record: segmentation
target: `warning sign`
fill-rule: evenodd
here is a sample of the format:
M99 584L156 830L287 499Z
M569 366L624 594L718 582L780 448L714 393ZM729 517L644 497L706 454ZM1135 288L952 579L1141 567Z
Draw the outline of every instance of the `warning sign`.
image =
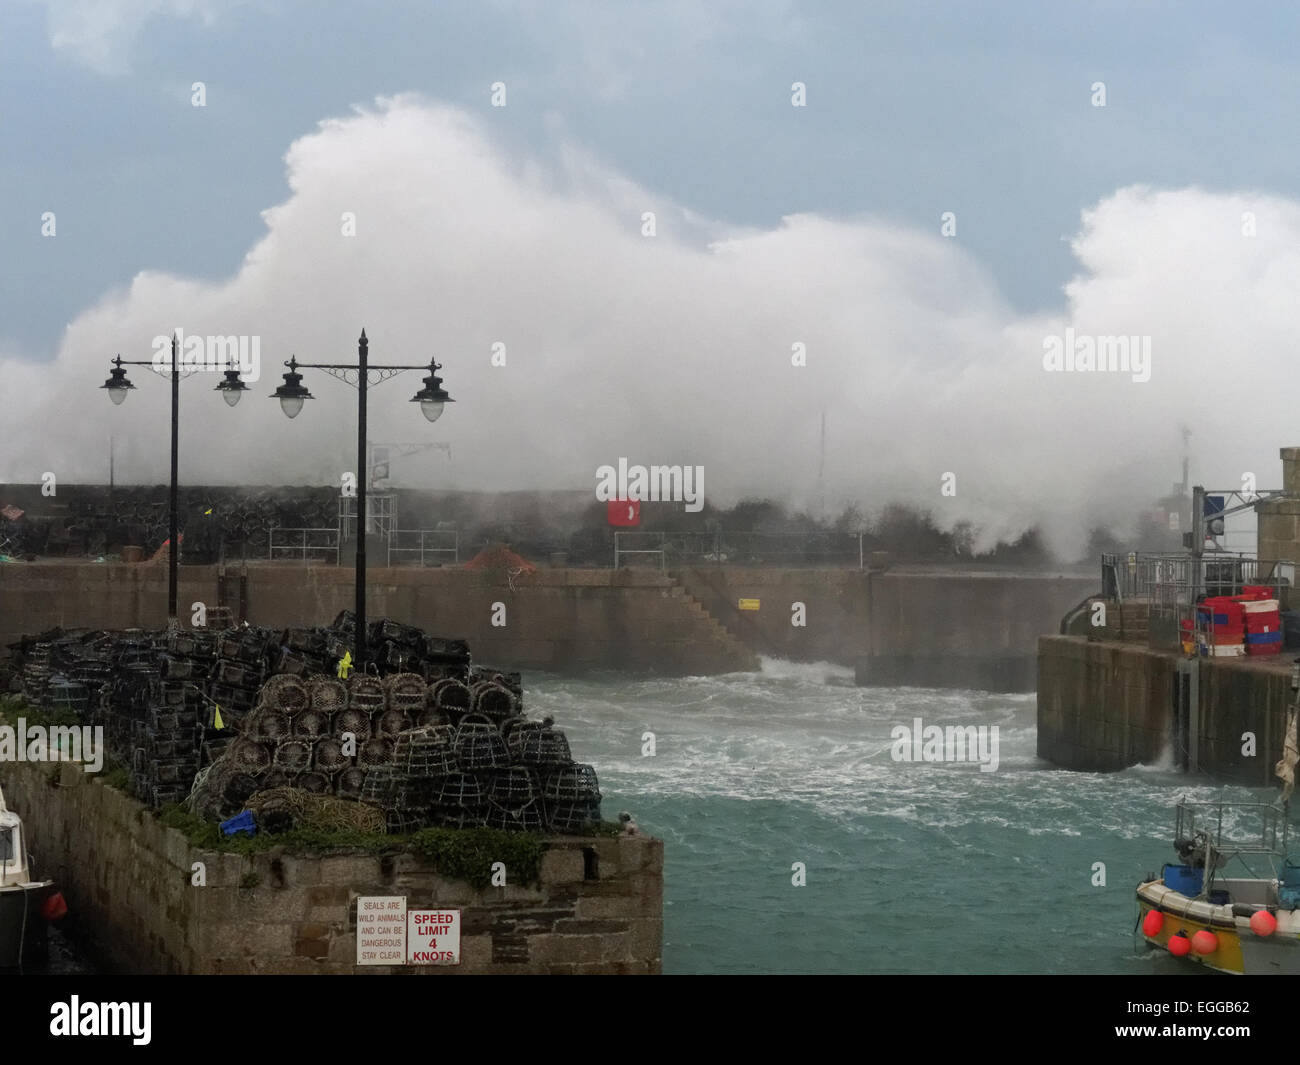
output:
M760 599L741 598L739 601L739 609L743 611L759 611L760 607Z
M407 963L415 965L458 965L460 961L460 930L461 910L442 910L420 909L407 912Z
M407 917L406 896L391 897L358 897L357 902L357 929L356 940L358 965L400 965L406 962L406 939Z

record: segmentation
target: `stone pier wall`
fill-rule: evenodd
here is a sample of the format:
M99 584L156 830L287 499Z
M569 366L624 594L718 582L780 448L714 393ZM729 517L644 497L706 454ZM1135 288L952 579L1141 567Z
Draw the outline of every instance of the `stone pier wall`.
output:
M447 973L653 974L661 970L663 843L655 838L548 838L537 885L509 885L479 891L463 881L446 879L412 854L305 856L269 850L249 857L196 850L178 830L165 828L140 804L77 767L0 763L0 783L9 804L24 820L38 874L56 879L82 932L90 936L96 950L128 973L242 974ZM462 910L461 964L457 966L356 966L356 899L376 895L406 895L409 907ZM207 887L191 886L193 863L205 863Z

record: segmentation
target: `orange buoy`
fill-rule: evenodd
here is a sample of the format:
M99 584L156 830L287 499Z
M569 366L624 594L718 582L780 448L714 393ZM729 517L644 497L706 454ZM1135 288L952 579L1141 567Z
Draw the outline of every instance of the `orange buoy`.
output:
M1149 937L1153 937L1159 934L1163 927L1164 921L1164 914L1157 910L1151 909L1145 916L1142 923L1143 934Z
M1252 915L1249 922L1252 932L1261 936L1267 936L1273 934L1277 928L1277 919L1266 910L1259 910Z
M1191 945L1190 941L1184 932L1181 931L1170 937L1167 945L1170 953L1177 957L1185 956L1191 950Z
M1203 929L1196 932L1193 936L1191 942L1192 949L1201 956L1212 954L1217 950L1219 943L1217 936L1213 932Z
M65 899L60 892L55 892L46 898L43 903L41 909L42 916L48 921L56 921L67 915L68 909Z

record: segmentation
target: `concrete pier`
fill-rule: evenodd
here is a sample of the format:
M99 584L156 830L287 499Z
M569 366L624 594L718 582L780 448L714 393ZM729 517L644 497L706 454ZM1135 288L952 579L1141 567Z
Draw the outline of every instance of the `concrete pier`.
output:
M1151 649L1140 644L1069 636L1044 636L1038 641L1038 755L1061 767L1089 771L1114 771L1133 765L1166 762L1172 767L1187 767L1194 736L1198 768L1221 781L1270 788L1278 784L1272 769L1282 753L1290 688L1291 655L1254 658L1189 658L1178 652ZM1180 659L1199 672L1199 703L1194 714L1189 703L1191 685L1178 683Z

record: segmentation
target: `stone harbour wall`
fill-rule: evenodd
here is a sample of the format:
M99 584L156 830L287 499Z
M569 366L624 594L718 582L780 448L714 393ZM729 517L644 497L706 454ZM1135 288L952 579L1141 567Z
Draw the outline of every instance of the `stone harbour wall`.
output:
M677 675L699 675L758 669L758 657L691 599L680 585L656 570L543 569L516 577L461 568L369 568L367 576L367 613L372 620L383 615L431 633L467 639L477 660L500 668L577 672L604 669ZM0 565L0 646L51 628L159 628L165 626L167 609L167 564L52 562ZM246 600L249 623L271 627L326 625L354 603L354 571L348 566L254 563L247 567ZM218 571L216 566L180 566L177 603L182 624L189 625L194 602L217 606ZM227 603L238 603L239 566L227 566Z
M198 850L177 830L164 827L144 806L73 765L2 763L0 781L9 806L23 818L38 874L57 880L81 933L117 968L130 973L219 974L319 974L414 973L655 974L661 971L663 843L650 837L548 837L537 885L507 885L479 890L462 881L445 878L413 854L308 856L273 850L247 856ZM360 896L406 896L408 908L461 909L461 963L456 966L356 966L356 909ZM194 862L206 865L206 887L191 886Z

